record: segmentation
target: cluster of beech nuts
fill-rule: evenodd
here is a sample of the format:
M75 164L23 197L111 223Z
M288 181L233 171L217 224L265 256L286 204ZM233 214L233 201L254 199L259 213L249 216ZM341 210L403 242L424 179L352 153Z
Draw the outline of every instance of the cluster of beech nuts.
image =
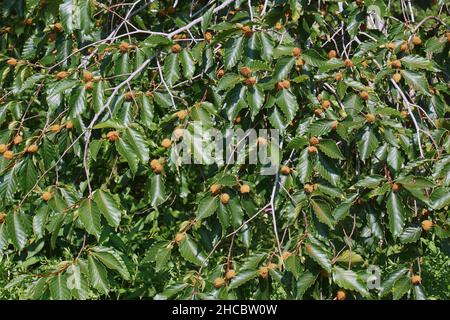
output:
M188 116L189 112L188 110L181 110L176 113L176 114L179 120L181 121L183 120Z
M375 122L376 118L376 116L370 113L369 113L365 115L365 118L368 123L372 123Z
M424 231L429 231L431 230L433 226L433 222L429 220L424 220L421 222L421 226Z
M228 269L225 274L224 277L219 277L214 279L213 284L216 289L218 289L222 287L227 281L231 281L232 279L236 277L236 271L233 269Z
M178 244L182 242L185 238L185 233L180 233L182 232L178 233L175 235L175 239L174 240L176 244Z
M243 26L241 29L242 32L246 38L250 38L253 34L253 30L248 26Z
M278 81L275 86L276 86L277 91L278 90L289 89L290 87L290 81L288 80L281 80L283 81Z
M256 77L252 76L251 75L252 71L248 66L244 66L240 68L240 74L244 77L245 77L244 81L245 85L249 86L253 86L256 82Z
M51 192L47 191L43 192L41 197L42 197L43 200L47 202L51 199L52 195Z
M211 41L213 38L213 34L211 32L207 31L206 33L205 31L204 38L206 42L211 42Z
M91 91L92 90L94 86L93 79L94 79L93 74L89 71L85 70L83 73L83 80L85 83L85 85L84 86L87 91Z
M346 291L341 289L337 291L336 296L336 300L346 300Z
M6 220L7 216L4 212L0 212L0 224L3 224Z
M227 193L223 192L221 193L222 186L219 184L215 183L210 186L210 193L214 196L218 195L220 194L219 198L222 204L226 204L228 203L230 199L230 195ZM245 183L239 185L239 190L242 195L250 193L251 189L249 185Z
M331 59L336 58L337 56L337 52L334 50L330 50L328 53L328 58Z
M165 162L163 159L154 159L150 161L150 166L154 173L159 174L163 171Z
M397 183L395 183L395 182L391 184L391 188L393 192L399 192L401 188L401 184Z
M106 136L106 137L110 142L114 142L118 140L120 137L119 132L117 131L109 131Z
M259 276L264 279L268 277L270 270L273 270L278 268L278 266L276 263L270 262L267 265L263 266L260 267L258 271ZM281 259L284 261L288 259L292 254L292 253L288 251L284 251L282 254Z
M421 276L419 275L412 275L411 278L411 282L413 285L417 285L421 284L422 280Z
M52 125L48 128L49 131L56 134L60 132L64 127L69 130L73 128L73 124L72 121L68 120L65 125L56 124ZM13 151L8 149L8 145L3 143L0 146L0 154L3 155L4 159L9 160L13 159L15 155ZM25 153L32 154L36 153L39 149L37 144L34 142L24 148L23 152ZM13 139L11 143L12 145L17 146L22 143L24 139L21 134L17 134Z
M172 53L176 54L182 51L182 47L178 44L174 44L173 46L172 44L171 51Z
M292 172L292 168L288 167L290 166L284 165L283 165L280 170L283 175L288 175Z

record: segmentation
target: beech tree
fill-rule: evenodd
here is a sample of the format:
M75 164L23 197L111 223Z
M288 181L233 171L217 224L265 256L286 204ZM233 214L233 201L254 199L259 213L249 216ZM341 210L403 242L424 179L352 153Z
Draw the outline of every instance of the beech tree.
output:
M449 299L450 218L449 51L450 44L449 9L447 1L316 0L195 0L189 1L3 0L0 13L0 299ZM206 129L276 129L280 134L279 155L274 175L262 175L263 164L179 164L170 156L184 133L193 132L197 123ZM258 138L257 146L270 146L270 138Z

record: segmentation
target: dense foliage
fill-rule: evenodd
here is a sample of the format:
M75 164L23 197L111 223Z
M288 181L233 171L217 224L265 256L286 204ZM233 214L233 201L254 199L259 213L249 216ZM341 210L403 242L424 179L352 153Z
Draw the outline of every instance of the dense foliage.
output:
M174 299L448 299L450 290L450 176L449 73L450 21L447 1L315 0L184 1L2 0L0 15L0 298L43 299ZM281 131L280 163L277 175L260 175L261 165L183 165L169 160L174 144L173 130L180 127L191 131L198 121L206 128L275 128ZM378 277L367 272L375 265L380 269L381 287L366 286Z

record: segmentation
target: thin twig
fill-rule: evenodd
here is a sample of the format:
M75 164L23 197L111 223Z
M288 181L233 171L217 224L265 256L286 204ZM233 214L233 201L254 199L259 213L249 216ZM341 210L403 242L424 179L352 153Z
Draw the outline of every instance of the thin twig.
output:
M420 155L423 159L424 155L421 143L420 134L420 129L416 120L413 114L412 109L409 102L407 98L401 89L393 79L390 79L391 82L396 88L402 97L405 104L408 110L408 112L412 120L415 127L416 131L417 142L419 147Z

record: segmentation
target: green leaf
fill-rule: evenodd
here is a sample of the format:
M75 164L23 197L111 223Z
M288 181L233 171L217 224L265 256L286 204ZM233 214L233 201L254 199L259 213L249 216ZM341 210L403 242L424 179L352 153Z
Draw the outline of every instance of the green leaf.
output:
M414 296L415 300L426 300L426 296L422 286L420 285L414 285L413 288Z
M44 228L47 221L48 215L48 208L44 207L40 207L37 211L35 215L33 216L32 227L34 234L39 238L43 236L44 234Z
M240 37L230 38L227 42L225 46L224 55L224 61L225 69L230 69L235 66L238 61L241 57L243 52L243 46L244 38L245 37L241 36Z
M401 70L400 72L402 76L411 87L416 90L426 95L430 95L428 91L428 83L426 79L423 75L415 73L405 70Z
M335 221L337 222L345 218L349 213L351 206L352 208L353 203L351 202L343 202L337 206L333 212L333 214L332 214Z
M278 109L279 108L274 108L269 118L270 123L277 129L282 131L288 124L288 123Z
M264 60L268 61L272 59L273 51L273 42L271 38L268 34L263 32L261 32L257 33L261 44L261 55Z
M14 166L1 177L0 178L0 198L2 198L9 201L13 199L14 199L14 193L17 191L18 187L18 183L17 172L16 166Z
M402 154L399 149L398 149L394 147L390 147L387 157L387 163L392 170L396 172L400 170L402 166L403 163L403 159Z
M398 237L402 233L406 218L405 208L404 207L400 197L399 198L398 194L392 191L388 196L387 203L387 210L389 217L389 228L391 232L394 237Z
M163 292L156 295L155 294L154 300L166 300L171 298L185 289L189 286L189 283L177 283L179 284L175 284L171 285L164 290Z
M137 155L130 144L125 141L125 140L121 138L115 141L116 150L125 158L129 165L132 172L136 173L138 167L139 161L139 159Z
M258 271L256 270L245 270L237 273L235 278L232 279L228 287L230 289L234 289L239 287L249 281L257 277L258 275Z
M301 270L300 271L301 260L300 262L300 257L297 255L290 255L284 262L286 271L287 271L291 272L294 276L296 278L298 277Z
M195 63L191 55L190 51L185 49L180 52L180 60L183 71L183 75L186 79L190 79L193 77L195 70Z
M163 178L162 178L161 174L155 174L149 181L150 185L149 192L150 203L152 207L156 207L164 201L165 193L165 186Z
M345 196L341 189L340 189L336 187L330 186L327 184L318 184L317 187L317 191L318 191L323 194L329 196L333 198L338 198L343 199L346 197Z
M7 223L1 223L0 226L0 251L1 253L3 249L8 243L8 238Z
M97 112L100 110L101 110L105 103L104 93L105 87L105 82L103 81L99 81L94 85L93 98L93 102L95 111Z
M62 273L58 273L58 274L52 277L49 285L51 296L53 300L69 300L71 297L70 291L67 286L67 277L66 275Z
M157 34L153 34L145 39L143 42L145 45L146 46L150 47L167 46L172 45L172 40L171 40L164 36Z
M118 75L121 75L122 78L125 78L130 72L130 68L132 65L129 58L129 53L127 52L125 53L120 53L116 62L114 66L115 68L114 73Z
M88 293L88 281L81 272L81 267L77 264L73 264L68 267L66 274L67 274L67 286L71 292L73 297L78 300L86 300Z
M309 140L304 137L302 137L296 136L298 137L294 137L291 141L289 141L287 148L290 149L302 150L305 146L309 144Z
M442 96L438 95L433 95L431 98L431 103L433 107L434 110L438 116L438 117L443 118L448 108L448 107L444 100Z
M391 293L393 287L396 281L399 279L408 272L409 268L401 268L397 270L390 273L386 280L382 282L381 288L379 293L380 297L383 297L390 293Z
M76 0L64 0L64 2L59 6L59 10L61 18L62 23L65 31L68 33L72 33L75 28L77 27L77 23L79 18L79 8L76 4Z
M36 84L38 82L42 80L47 76L43 74L35 74L31 76L24 81L18 93L20 93L26 90L33 88Z
M370 294L365 287L358 279L358 275L354 271L350 270L346 270L336 266L333 269L333 280L341 287L348 290L353 290L359 292L362 296L367 296Z
M316 161L315 169L320 175L320 176L326 180L334 186L338 186L340 179L341 181L341 175L340 171L332 161L320 154L319 155L317 163Z
M89 274L90 282L94 288L106 294L109 290L109 285L108 281L107 272L105 268L102 264L98 262L90 255L88 257L88 262Z
M225 103L224 108L226 111L228 118L230 121L234 121L240 110L245 107L245 97L247 89L247 87L240 84L240 85L235 86L227 95L225 99Z
M208 196L203 199L199 204L197 214L197 219L199 220L204 219L214 214L218 207L219 201L217 197Z
M92 199L86 199L81 202L79 210L78 209L80 219L88 233L94 235L98 238L100 236L101 228L100 217L100 213L96 204Z
M26 229L22 213L12 213L8 215L6 223L9 237L11 241L18 250L24 249L27 243L27 238Z
M47 280L49 280L45 278L41 278L34 282L29 290L29 292L28 297L32 300L37 300L41 298L46 292L48 288L47 284Z
M35 166L32 158L29 158L22 163L20 170L19 176L21 179L21 183L22 185L25 189L27 191L31 190L34 186L38 178L38 172L36 166Z
M244 212L242 208L242 206L239 200L239 198L235 197L234 197L228 202L227 207L230 213L230 219L231 225L235 228L237 228L242 224L243 220Z
M189 235L186 235L185 239L180 243L179 248L180 253L183 258L192 263L199 266L205 265L206 267L207 263L206 256L198 247L197 244L193 241Z
M112 227L118 227L120 223L121 217L121 211L116 201L112 195L108 191L104 191L99 189L94 192L94 200L98 207L98 208Z
M232 73L227 73L219 81L217 86L218 90L228 90L233 88L237 84L241 82L243 80L242 79L239 75Z
M40 37L37 36L37 34L34 34L26 40L23 46L22 54L22 58L24 59L28 59L33 58L36 54L37 44L39 43ZM21 89L17 92L20 93ZM44 77L46 76L44 75L40 75Z
M150 127L154 118L154 113L155 113L154 109L154 105L152 101L145 95L142 95L141 99L141 103L140 107L141 107L140 113L141 119L142 124L146 127Z
M410 278L406 276L402 276L399 280L396 281L394 285L392 290L393 292L393 298L394 300L398 300L402 298L412 287L412 284Z
M214 12L215 6L213 6L201 16L203 17L203 18L201 22L201 29L203 33L205 33L210 25Z
M350 263L353 264L365 262L362 256L357 253L353 252L350 252L350 250L345 250L337 257L336 257L335 261L343 263L347 265Z
M137 156L141 162L142 163L146 164L149 160L149 150L148 145L145 139L145 136L139 131L132 128L127 128L124 133L123 137L132 148Z
M315 213L320 222L324 223L330 227L332 229L334 229L334 223L333 218L331 214L331 210L330 206L326 201L322 200L315 200L311 199L310 202L312 208L314 213Z
M361 137L357 142L358 149L361 159L364 161L370 157L374 150L378 147L379 143L379 142L374 133L370 128L371 127L365 127L364 132Z
M171 251L172 247L165 247L158 251L155 258L156 262L156 266L155 270L158 272L168 269L169 265L168 263L171 256Z
M298 108L298 106L296 98L289 90L282 90L278 92L276 99L276 103L280 108L285 116L288 122L292 121Z
M278 60L275 66L273 77L276 81L287 79L290 72L294 66L295 62L295 59L291 57L287 58L282 58Z
M263 90L258 86L256 85L251 87L250 87L247 92L247 102L250 107L252 119L254 119L257 114L258 114L264 103L265 97Z
M306 271L301 274L300 275L296 281L295 288L296 286L296 292L295 299L297 300L301 300L307 289L311 287L315 282L318 276L314 276L311 272L307 271Z
M304 51L301 56L302 59L305 60L306 64L310 65L314 67L319 67L323 65L326 61L316 50L312 49L308 49Z
M62 93L68 90L73 88L78 84L78 80L66 79L51 85L51 86L48 87L47 92L47 102L50 108L55 109L59 106L62 100Z
M165 80L169 87L172 87L175 82L180 78L179 61L178 54L170 53L166 58L164 62L164 76Z
M320 149L319 150L326 154L327 156L333 159L344 160L345 158L334 140L321 140L319 144L316 146Z
M308 133L312 136L316 136L320 137L320 136L328 134L332 129L334 121L324 120L317 120L310 124L310 125L308 129Z
M399 238L402 243L411 243L415 242L419 239L422 232L422 228L420 227L408 227L407 229L406 227L402 234L400 234Z
M330 273L331 271L332 265L331 261L328 256L328 253L323 250L322 248L317 245L313 243L307 243L305 247L307 254L328 272Z
M247 39L245 44L244 51L245 60L244 61L248 60L253 61L259 58L260 54L259 53L259 47L257 43L257 36L254 32L251 37Z
M228 211L226 206L221 203L219 203L219 206L217 212L217 217L219 221L222 228L222 234L224 234L230 225L230 215Z
M91 5L92 4L88 1L82 1L79 3L80 9L80 25L81 29L85 34L89 33L92 29L94 25L94 22L92 18Z
M425 58L415 55L409 55L400 59L402 63L403 64L408 68L413 70L418 69L423 69L431 71L438 71L433 66L432 62L429 60Z
M328 72L332 70L339 69L343 67L344 67L344 61L340 59L334 58L324 62L323 61L320 65L319 63L319 72Z
M84 113L86 109L86 90L83 85L79 87L74 89L73 89L69 100L70 110L70 118L76 118L80 115Z
M439 187L434 189L430 197L430 204L432 209L437 210L438 210L447 206L450 204L450 188L445 188Z
M267 254L265 253L254 253L256 254L251 254L251 255L243 259L240 271L241 272L245 270L255 270L262 260L267 257Z
M121 275L123 279L128 280L130 276L129 272L122 258L117 251L111 248L95 246L97 247L91 247L90 252L93 256L104 264L108 268L117 271Z
M346 113L347 111L350 115L354 115L361 111L361 110L363 106L362 100L359 95L355 94L349 94L351 95L347 95L343 103Z
M299 159L297 167L298 176L301 183L305 184L304 183L308 182L310 177L312 173L313 165L312 161L309 159L309 155L307 149L305 148L301 153Z
M382 181L385 181L385 177L377 175L370 175L372 176L367 176L359 180L355 185L357 187L361 187L370 188L372 189L378 187Z
M352 79L350 78L346 79L344 81L346 85L356 90L361 91L370 91L370 87L364 85L360 82Z

